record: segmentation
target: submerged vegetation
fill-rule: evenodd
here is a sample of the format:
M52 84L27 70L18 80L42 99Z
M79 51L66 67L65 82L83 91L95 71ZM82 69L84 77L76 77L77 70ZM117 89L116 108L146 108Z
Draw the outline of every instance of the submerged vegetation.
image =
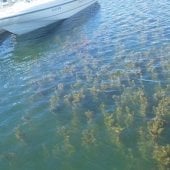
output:
M32 87L39 91L30 97L30 102L34 102L40 98L48 97L48 102L45 106L48 110L53 131L49 133L54 137L50 144L41 142L42 135L36 130L45 125L35 124L28 113L22 117L23 125L15 127L13 139L17 142L17 147L26 148L32 147L37 141L34 141L34 137L39 136L41 145L39 147L44 160L54 159L56 161L60 162L60 167L75 169L79 164L72 163L80 156L97 161L94 166L98 163L103 167L108 163L113 167L112 163L116 164L121 159L129 164L127 165L115 165L121 169L135 169L144 165L145 169L156 169L167 170L170 166L170 96L170 72L169 47L164 47L167 52L162 58L159 58L160 53L149 52L145 52L130 54L127 62L121 63L122 69L112 63L99 67L101 63L94 58L87 56L82 57L77 64L68 66L57 74L73 80L70 84L61 81L54 87L50 93L43 93L44 86L55 79L54 75L45 76L42 81L32 81ZM9 165L12 167L19 159L16 152L10 151L0 155L0 159L10 162ZM156 68L158 64L159 62L159 68ZM88 167L86 163L83 165Z
M161 58L153 51L149 52L147 51L140 54L129 54L128 62L125 64L123 69L112 70L112 67L116 67L113 63L98 69L97 65L101 65L95 59L89 60L88 55L80 60L79 67L70 65L67 69L62 72L63 76L69 76L74 80L71 84L67 85L61 82L56 87L49 99L49 109L57 123L57 131L55 144L51 146L51 153L57 160L62 154L64 159L71 159L78 156L81 150L84 155L92 154L97 160L104 159L101 155L101 151L107 159L108 148L112 154L118 154L124 160L131 162L127 167L130 169L134 169L145 164L145 168L149 169L152 168L166 170L170 167L170 127L170 86L169 77L170 67L169 52ZM15 135L20 141L24 140L23 136L18 130ZM155 67L159 62L159 69ZM110 158L106 162L114 161ZM168 52L170 47L165 47ZM148 75L148 79L144 78ZM99 154L101 158L98 159Z
M47 95L49 100L46 106L51 116L51 125L53 129L52 133L53 139L50 143L41 143L40 148L44 160L54 159L59 162L60 167L74 169L80 165L72 163L79 157L88 157L97 161L94 166L98 163L102 167L109 163L113 167L120 158L124 161L128 161L128 165L115 165L121 169L135 169L144 165L145 169L156 169L167 170L170 166L170 98L170 86L169 77L170 67L169 52L161 58L158 58L161 53L157 54L152 51L152 53L147 52L143 52L139 55L135 53L129 55L128 61L124 63L124 67L120 71L119 67L112 64L99 68L101 63L94 59L85 56L75 65L67 66L67 70L59 73L64 77L68 77L74 80L69 84L60 81L49 94L43 93L43 85L49 82L54 81L55 77L50 75L45 77L42 82L32 81L32 87L36 88L39 92L29 98L33 102ZM36 125L27 114L22 118L23 122L22 126L18 126L14 130L14 134L13 138L18 142L18 147L27 148L35 144L34 137L38 135L41 141L42 137L37 130L42 124ZM11 166L18 161L17 152L11 151L0 155L1 160L9 161ZM166 51L170 51L169 47L165 47ZM159 69L155 67L159 62ZM151 77L146 80L146 76ZM154 55L156 57L149 57Z
M0 82L2 86L2 96L0 100L5 111L0 118L0 170L54 170L133 170L170 170L170 57L169 32L169 18L165 15L170 13L167 3L154 1L126 1L120 1L102 1L101 9L105 14L101 14L95 19L100 21L88 20L88 27L73 23L83 19L78 17L74 20L63 22L64 26L60 26L56 36L51 32L51 36L39 43L30 43L30 49L24 50L22 45L18 50L21 56L9 58L1 63L1 70L4 75ZM128 2L128 10L125 9ZM27 59L26 53L30 54ZM33 54L38 57L33 58ZM16 44L20 42L16 40Z

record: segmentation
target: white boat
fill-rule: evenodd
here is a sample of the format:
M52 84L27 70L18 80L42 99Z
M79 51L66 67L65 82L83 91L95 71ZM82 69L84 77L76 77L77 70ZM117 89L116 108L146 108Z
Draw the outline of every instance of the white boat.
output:
M46 26L55 22L68 18L77 13L81 11L91 5L95 3L97 0L31 0L19 1L15 2L13 1L1 0L0 17L0 32L5 30L18 35L25 34L27 33Z

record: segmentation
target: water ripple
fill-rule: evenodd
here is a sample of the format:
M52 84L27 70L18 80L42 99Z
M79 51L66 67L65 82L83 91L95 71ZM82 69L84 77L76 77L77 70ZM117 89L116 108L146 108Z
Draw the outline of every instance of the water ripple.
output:
M93 167L99 169L136 169L140 167L147 170L163 168L159 160L159 156L152 158L158 151L153 150L160 144L166 146L168 139L168 122L163 134L158 141L149 130L153 125L154 121L158 121L155 116L160 108L161 118L166 113L162 113L159 103L163 104L164 112L169 109L167 105L169 95L170 73L170 4L169 0L114 0L99 0L99 3L65 21L24 36L18 36L7 34L1 36L0 41L0 144L0 163L3 170L10 169L29 169L49 169L53 166L63 170L89 169ZM160 125L165 124L161 121Z

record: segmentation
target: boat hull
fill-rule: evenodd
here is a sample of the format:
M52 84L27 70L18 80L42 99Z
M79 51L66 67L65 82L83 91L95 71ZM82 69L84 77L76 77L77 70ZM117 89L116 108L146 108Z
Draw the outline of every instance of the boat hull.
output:
M45 5L45 4L40 6L38 10L33 9L33 10L28 11L19 13L13 16L11 16L5 17L0 19L0 29L6 30L15 34L22 35L20 34L25 34L27 33L46 26L55 22L57 22L61 20L66 19L72 16L86 8L96 2L96 0L73 0L65 2L66 3L59 4L57 0L51 4Z

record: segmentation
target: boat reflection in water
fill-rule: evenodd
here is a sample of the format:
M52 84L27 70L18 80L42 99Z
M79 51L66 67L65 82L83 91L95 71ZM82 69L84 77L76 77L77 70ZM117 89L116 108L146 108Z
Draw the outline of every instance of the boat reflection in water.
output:
M70 45L70 41L74 44L80 40L82 36L82 31L81 31L86 23L93 19L99 10L101 6L97 3L95 3L95 4L66 20L61 21L39 29L24 35L17 36L12 34L12 35L8 34L6 37L12 41L10 44L12 51L12 57L16 62L20 62L28 60L33 60L43 56L44 53L50 49L52 51L53 48L56 54L58 50L60 51L66 47L64 46ZM95 29L93 26L91 29Z

